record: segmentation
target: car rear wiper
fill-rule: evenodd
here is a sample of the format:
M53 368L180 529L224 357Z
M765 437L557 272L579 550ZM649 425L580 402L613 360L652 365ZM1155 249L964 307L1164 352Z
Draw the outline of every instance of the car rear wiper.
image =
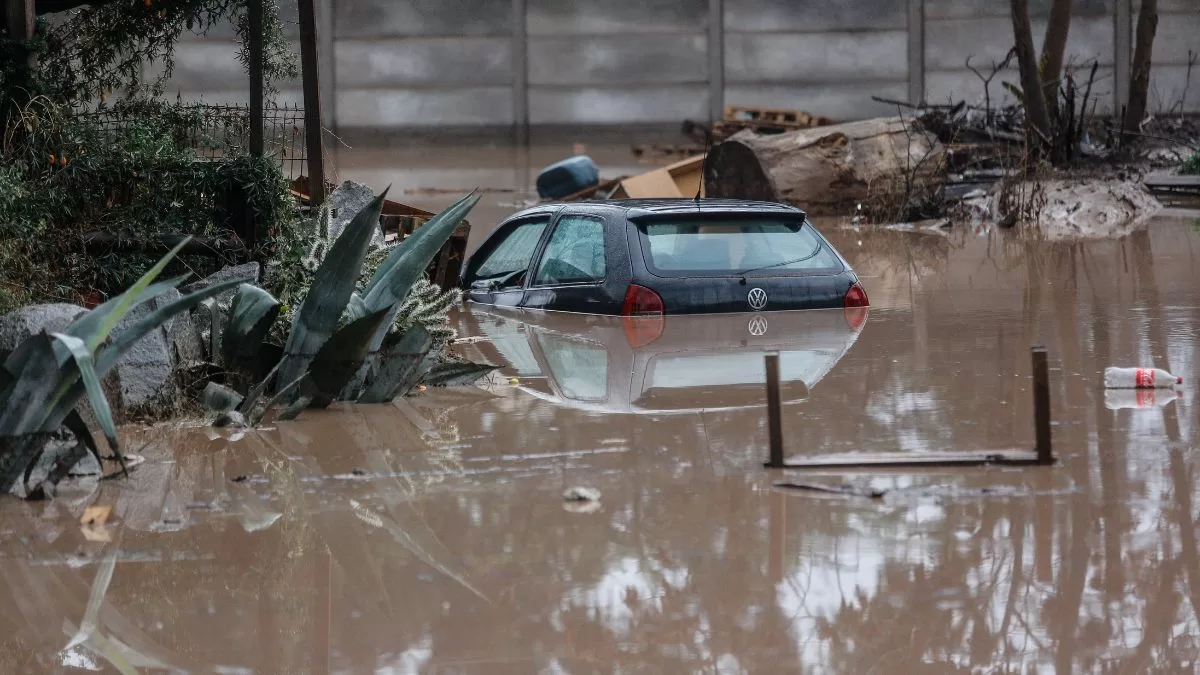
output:
M778 267L790 265L806 261L818 255L824 245L819 244L811 254L803 257L779 262L752 268L739 272L737 276L744 276L749 273Z

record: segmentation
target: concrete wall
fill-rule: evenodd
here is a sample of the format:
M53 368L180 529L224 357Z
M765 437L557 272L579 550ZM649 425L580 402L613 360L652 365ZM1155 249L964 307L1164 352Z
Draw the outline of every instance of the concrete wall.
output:
M455 128L570 127L677 124L683 119L718 117L725 104L798 108L840 120L890 113L895 108L871 101L871 95L908 100L924 95L928 101L983 97L983 82L966 67L967 59L984 74L1003 58L1012 43L1008 0L497 0L318 0L323 61L322 88L328 125L343 130L435 130ZM1129 69L1117 55L1130 52L1138 0L1076 0L1068 54L1077 63L1100 61L1095 90L1101 97L1101 109L1109 109L1124 96L1116 71ZM181 44L171 92L212 102L245 99L246 85L232 32L226 26ZM1200 15L1193 0L1160 0L1160 21L1155 45L1151 110L1164 111L1182 99L1190 49L1200 52ZM1031 0L1036 41L1041 42L1050 0ZM990 89L995 100L1007 99L1001 80L1016 81L1013 69L996 76ZM298 81L280 83L280 100L294 103L301 98ZM1188 112L1200 112L1199 81L1185 101ZM294 36L295 7L285 0L285 17Z

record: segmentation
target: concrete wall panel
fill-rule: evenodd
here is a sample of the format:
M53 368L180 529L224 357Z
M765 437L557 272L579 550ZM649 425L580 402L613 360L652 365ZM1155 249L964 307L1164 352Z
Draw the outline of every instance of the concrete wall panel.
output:
M928 70L965 70L966 57L971 56L972 65L987 73L992 63L1002 61L1012 45L1011 36L1012 30L1011 21L1006 18L982 18L978 19L961 19L932 22L926 31L925 63ZM1099 59L1101 65L1111 65L1113 61L1113 21L1108 18L1081 18L1073 21L1068 41L1067 57L1079 61ZM1045 29L1045 21L1033 21L1033 28L1036 48L1040 51Z
M852 120L896 114L896 108L872 101L871 96L904 100L907 95L907 83L860 84L792 85L729 85L726 90L726 101L740 105L756 107L800 109L814 114L826 116L836 120Z
M684 119L707 119L708 91L706 85L691 85L602 88L531 88L530 93L530 123L535 124L606 124L615 119L628 123L678 123Z
M925 0L925 11L927 19L987 17L1003 18L1010 21L1010 34L1011 27L1010 3L1006 0ZM1074 17L1097 16L1113 16L1115 0L1073 0L1072 13ZM1029 0L1030 17L1043 17L1048 15L1052 0Z
M527 29L530 35L599 34L613 33L682 32L704 31L708 19L708 0L607 0L601 3L590 0L527 0Z
M767 34L733 33L725 37L725 74L728 82L838 82L872 80L904 80L907 76L906 54L908 37L905 31L888 31L869 34L861 33L835 32L803 34Z
M345 0L334 3L336 36L342 38L471 36L510 35L512 30L511 2L503 0Z
M353 89L340 91L338 98L338 117L341 126L362 128L376 128L493 125L512 125L512 94L508 86L438 91L434 90L375 90Z
M512 83L511 40L503 38L459 38L420 40L340 40L335 45L337 82L340 87L375 88L414 86L497 85Z
M707 78L707 37L703 35L626 35L620 36L562 37L534 37L529 41L529 82L533 85L545 84L568 85L705 82Z
M830 30L866 29L891 29L904 28L907 24L907 3L903 0L725 0L724 24L728 32L768 32L795 31L812 32Z

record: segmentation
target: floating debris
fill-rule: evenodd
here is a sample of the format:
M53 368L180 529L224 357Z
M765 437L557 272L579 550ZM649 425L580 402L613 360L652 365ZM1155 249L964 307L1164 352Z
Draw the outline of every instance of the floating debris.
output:
M601 499L601 495L600 491L593 488L578 486L574 486L564 490L563 497L565 501L574 502L597 502Z

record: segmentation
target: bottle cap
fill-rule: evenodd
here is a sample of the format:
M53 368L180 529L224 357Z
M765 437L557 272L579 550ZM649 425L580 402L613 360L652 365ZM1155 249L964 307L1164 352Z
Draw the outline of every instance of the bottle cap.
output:
M1177 384L1183 384L1183 378L1182 376L1178 376L1177 379Z

